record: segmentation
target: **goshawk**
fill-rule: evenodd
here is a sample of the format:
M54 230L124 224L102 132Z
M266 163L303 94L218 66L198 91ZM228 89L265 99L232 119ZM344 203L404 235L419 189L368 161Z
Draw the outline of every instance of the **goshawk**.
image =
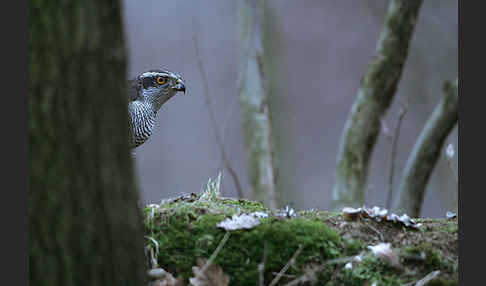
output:
M166 70L154 69L146 72L138 76L130 81L129 94L129 102L128 106L129 116L130 148L135 148L146 142L151 135L155 124L157 113L163 104L180 91L185 92L185 82L180 74Z

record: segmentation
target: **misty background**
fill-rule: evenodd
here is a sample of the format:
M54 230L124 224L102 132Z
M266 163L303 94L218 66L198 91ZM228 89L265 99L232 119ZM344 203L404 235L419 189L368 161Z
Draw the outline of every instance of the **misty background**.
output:
M187 95L178 95L167 102L157 116L157 125L150 139L135 151L138 184L143 202L148 203L190 192L199 192L208 179L216 177L219 170L223 171L222 191L224 196L237 196L231 176L224 168L205 100L192 37L198 37L199 50L208 78L211 98L227 152L247 197L250 193L247 171L247 160L241 128L237 83L237 61L239 45L238 8L237 1L196 1L124 0L124 22L129 59L129 74L131 78L151 68L166 68L182 74L186 81ZM356 96L360 81L373 57L389 2L382 0L354 1L314 1L267 0L265 15L267 54L272 57L272 76L271 116L278 151L281 202L297 209L313 208L330 209L339 142L347 115ZM393 135L401 101L409 105L402 124L393 185L397 186L407 159L418 135L441 96L444 81L456 78L458 71L458 3L454 0L428 0L422 5L405 66L394 101L384 120ZM427 187L421 217L443 217L446 211L453 209L456 185L443 152ZM367 206L385 206L392 143L381 132L372 156L366 198ZM458 140L457 124L445 144L453 143L457 153ZM453 164L457 172L457 154Z

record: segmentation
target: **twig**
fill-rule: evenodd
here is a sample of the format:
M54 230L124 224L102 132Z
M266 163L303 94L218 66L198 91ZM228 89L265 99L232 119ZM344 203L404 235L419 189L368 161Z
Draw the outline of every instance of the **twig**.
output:
M385 120L381 117L380 120L381 129L385 137L385 139L389 140L393 138L393 137L390 133L390 131L387 125Z
M457 185L458 183L458 176L454 167L453 168L453 164L452 159L448 158L447 157L448 163L448 165L450 170L453 175L454 178L456 182Z
M440 273L440 271L438 270L436 271L434 271L428 274L423 278L420 280L416 282L410 282L403 285L405 286L413 286L411 285L418 286L423 286L431 280L438 276Z
M383 234L378 230L372 226L366 223L363 224L366 226L370 229L374 231L379 237L382 242L386 241L384 239L384 238Z
M236 172L231 165L228 159L223 143L222 138L219 132L216 119L212 105L205 71L199 52L199 47L197 38L194 34L193 39L197 61L203 85L205 100L207 106L211 121L214 131L217 143L221 152L221 156L224 164L233 179L236 188L237 194L239 198L243 198L243 194L241 186Z
M453 165L452 158L450 158L447 156L448 165L449 169L453 175L454 178L456 182L456 190L454 198L454 204L453 208L457 211L458 195L458 174L457 174L455 169Z
M291 258L287 263L280 271L277 275L271 282L268 286L273 286L277 284L281 278L292 264L296 261L295 260L298 256L302 250L302 245L299 245L298 249L297 250L292 256Z
M286 284L283 286L292 286L297 285L301 283L307 282L309 279L307 274L303 274L305 275L302 275Z
M225 134L227 133L227 129L229 125L228 122L230 122L231 117L232 118L237 105L235 104L238 102L234 101L232 105L228 111L224 123L223 121L222 132L222 139L223 143L225 139Z
M447 81L444 85L444 94L427 121L413 147L406 164L399 184L395 210L408 214L412 217L419 217L427 184L438 159L441 155L442 147L446 139L458 121L458 96L457 91L458 81L457 79L452 82Z
M355 100L347 117L341 137L338 149L335 181L333 189L332 208L337 209L347 206L357 206L365 203L365 194L370 164L380 129L380 119L390 106L396 93L409 50L410 45L420 8L423 0L390 0L384 23L376 48L375 56L362 79Z
M395 133L393 137L393 141L392 146L390 164L390 169L388 183L388 194L386 204L386 209L390 209L391 205L393 189L393 181L395 165L396 160L398 140L400 133L400 129L402 121L407 111L407 106L402 103L401 106L400 112L398 116L398 120L395 129Z
M431 280L438 276L440 273L440 271L438 270L433 272L432 272L427 275L422 279L418 281L415 285L416 286L421 286L425 285Z
M315 273L319 272L320 271L325 267L328 265L347 263L348 262L355 261L356 257L357 256L361 256L362 254L361 252L360 254L348 257L338 258L326 261L321 265L316 266L311 269L310 269L304 274L300 276L286 284L283 286L292 286L297 285L300 283L311 281L315 278ZM338 268L335 268L333 275L334 276L337 274Z
M196 277L197 277L204 274L208 267L211 265L218 254L229 238L230 234L230 232L228 231L220 242L219 244L208 260L206 262L202 269L198 273Z
M225 143L225 134L227 133L227 129L229 125L228 123L232 117L234 113L236 105L237 102L235 100L227 113L221 129L222 130L221 139L223 146ZM220 159L222 160L218 163L218 167L217 170L220 170L222 166L224 168L225 166L223 158Z
M300 276L286 284L283 286L293 286L302 283L316 280L316 273L321 271L328 265L340 264L350 262L355 260L355 256L350 257L339 258L335 259L329 260L322 264L323 265L316 266L311 269L310 269ZM338 268L336 267L333 272L332 277L335 277L338 271Z
M297 275L287 274L282 274L282 277L287 278L295 278L296 276ZM276 272L272 272L272 275L276 276L276 275L280 274Z
M264 243L263 261L258 265L259 277L259 286L264 286L264 275L265 267L267 259L268 251L268 244L266 240Z

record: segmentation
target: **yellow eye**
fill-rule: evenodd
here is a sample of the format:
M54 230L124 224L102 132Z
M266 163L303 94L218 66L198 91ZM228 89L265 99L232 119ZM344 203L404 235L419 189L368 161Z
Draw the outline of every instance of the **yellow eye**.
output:
M156 84L162 85L166 83L167 82L166 78L162 77L157 77L156 82L158 83Z

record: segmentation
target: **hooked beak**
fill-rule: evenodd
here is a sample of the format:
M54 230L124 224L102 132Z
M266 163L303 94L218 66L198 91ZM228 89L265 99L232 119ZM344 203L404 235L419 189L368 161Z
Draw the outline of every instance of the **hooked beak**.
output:
M174 88L173 86L173 90L177 91L181 91L185 94L186 93L186 89L184 84L183 82L179 82Z

